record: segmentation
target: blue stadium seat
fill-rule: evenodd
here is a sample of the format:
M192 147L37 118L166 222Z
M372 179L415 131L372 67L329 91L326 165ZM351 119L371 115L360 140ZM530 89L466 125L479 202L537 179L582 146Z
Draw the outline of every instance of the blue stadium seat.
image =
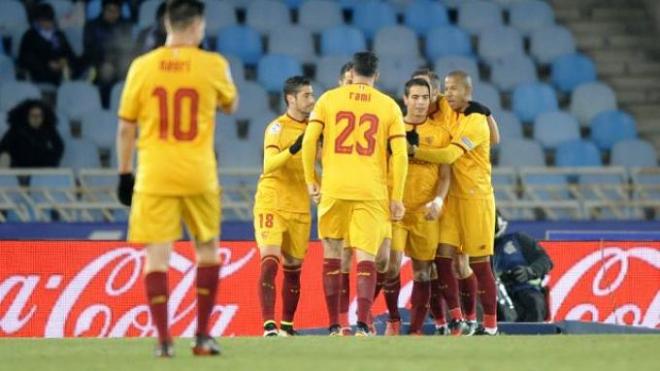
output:
M4 55L0 55L0 80L2 82L15 80L16 75L15 74L15 68L14 63L11 57Z
M426 0L415 0L405 8L404 19L404 24L415 31L420 36L424 35L433 28L436 27L449 25L447 10L442 4Z
M85 139L75 139L66 142L64 152L60 166L63 167L68 167L77 170L84 168L97 168L101 167L101 163L97 146L90 140Z
M113 112L117 112L118 110L125 81L121 80L114 84L111 90L110 105L109 109Z
M455 70L461 70L467 72L472 79L472 83L480 82L479 70L476 61L472 58L464 56L445 56L436 60L434 64L434 70L439 77L440 81L444 81L444 77L449 73Z
M309 0L302 4L299 10L299 24L313 32L319 32L327 28L328 28L340 25L343 21L342 11L340 6L337 2L328 0Z
M263 34L265 34L280 27L291 24L290 13L286 5L276 0L257 0L250 2L246 10L246 24Z
M613 146L611 154L611 165L615 166L634 167L654 167L658 165L657 160L658 156L653 146L647 141L636 139L620 140Z
M349 56L356 52L366 50L367 46L365 37L361 30L354 27L342 25L323 30L321 34L321 46L320 50L322 56L338 55Z
M506 26L496 26L496 27L485 29L479 34L478 49L479 56L491 65L506 57L524 55L523 41L519 31L514 28Z
M10 0L0 1L0 36L10 36L12 30L26 30L29 26L28 21L27 12L24 6L20 1Z
M491 76L491 80L495 86L502 91L507 92L511 91L516 86L522 83L537 82L537 73L535 64L528 56L514 54L512 55L505 56L497 61L492 65Z
M238 58L234 56L224 56L229 64L231 72L232 78L235 84L239 84L245 81L245 68L243 62Z
M485 105L492 111L501 109L501 104L500 95L496 88L491 84L482 82L478 82L473 84L473 96L474 100L480 103Z
M146 0L141 3L138 12L138 19L137 26L140 30L150 26L154 23L155 16L157 11L157 9L162 2L162 0Z
M424 65L424 60L420 58L408 57L394 57L380 58L379 65L380 76L376 84L379 88L394 93L398 96L402 96L405 82L410 78L411 72ZM338 75L336 71L334 75Z
M590 124L591 130L591 138L600 149L605 150L609 150L618 141L637 138L637 132L635 119L625 112L617 110L608 110L600 113L593 118Z
M572 140L559 144L556 149L555 164L559 167L587 167L602 166L602 161L600 153L594 143L584 140Z
M617 103L614 91L605 83L596 81L582 84L577 87L571 94L570 110L578 119L582 125L588 125L595 116L602 111L613 110L617 108Z
M217 39L216 50L225 55L232 55L238 57L246 64L255 65L262 56L262 44L260 34L255 30L246 26L230 26L220 30Z
M237 119L242 120L248 120L252 117L263 114L265 111L269 111L269 101L267 91L260 85L253 81L245 81L237 86L240 96L241 102L237 111L233 116Z
M520 121L516 115L510 111L506 111L500 110L492 112L492 114L498 125L500 136L504 142L505 141L511 139L523 139L522 125Z
M362 0L339 0L338 2L340 5L342 9L352 11Z
M79 56L82 56L84 51L84 27L70 27L62 30L74 53Z
M376 0L365 0L357 3L353 10L353 19L352 24L363 31L367 39L372 40L378 30L384 27L396 25L396 15L393 8L389 3Z
M276 93L281 91L284 81L288 78L294 75L302 75L302 67L299 61L293 57L282 54L270 54L265 56L259 61L257 69L258 82L269 92Z
M215 36L222 28L235 25L237 22L235 9L228 3L221 1L206 1L205 13L206 27L206 34Z
M389 26L380 29L375 36L372 50L379 56L388 58L391 57L404 57L415 58L419 56L419 49L416 34L410 29L404 26Z
M41 99L41 93L37 86L31 83L23 81L15 81L9 80L7 81L3 81L0 85L0 111L9 111L25 99Z
M316 58L314 48L314 42L312 34L308 29L300 26L285 26L274 30L269 33L268 42L268 49L270 54L286 54L296 58L303 63L312 63Z
M540 167L545 166L545 160L543 151L541 145L537 142L533 140L523 139L510 139L512 140L503 141L499 147L498 165L504 167L520 167L524 166L535 167Z
M115 112L100 109L102 110L94 111L85 114L82 118L81 123L81 132L82 138L90 140L98 149L111 149L115 144L115 139L117 131L117 116Z
M303 0L284 0L284 2L290 10L291 9L298 9L303 2Z
M101 98L97 87L86 81L66 81L61 84L57 90L57 97L56 110L65 115L68 120L80 121L86 113L99 110L101 109Z
M560 143L572 140L580 139L579 125L575 117L568 113L560 111L542 113L537 116L534 122L534 139L538 141L546 149L555 149Z
M498 4L482 0L461 2L458 11L458 25L472 34L478 34L484 30L502 25L502 9Z
M558 108L558 103L555 91L552 87L547 84L539 82L533 83L526 83L518 85L514 90L512 98L512 110L523 123L532 123L540 113L556 111Z
M574 53L576 50L576 44L573 35L569 30L562 26L554 25L534 30L531 35L530 40L530 53L539 64L550 64L561 55Z
M470 37L465 31L455 26L448 25L433 28L426 34L425 41L425 47L426 55L429 60L435 60L441 57L454 55L471 56L472 52Z
M337 55L333 56L326 56L320 58L316 66L316 72L315 79L327 89L333 88L337 86L341 68L344 64L350 60L350 57L341 55Z
M529 36L534 30L555 24L554 23L554 13L550 5L546 2L539 0L529 0L518 2L512 5L509 11L510 16L509 21L511 25L521 31L522 35Z
M593 61L585 55L578 53L573 53L560 56L552 62L551 69L551 79L554 85L562 92L570 92L582 83L590 82L596 80L596 69Z

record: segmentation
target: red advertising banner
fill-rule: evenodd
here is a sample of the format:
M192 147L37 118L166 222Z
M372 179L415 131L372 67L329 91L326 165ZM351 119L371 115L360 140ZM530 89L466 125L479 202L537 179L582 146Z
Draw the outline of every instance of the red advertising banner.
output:
M550 303L551 315L554 320L577 320L616 324L634 325L660 329L660 242L594 242L542 242L554 264L554 269L549 273Z
M119 242L73 241L1 241L0 246L0 337L129 337L153 335L153 328L145 301L142 273L144 258L142 249ZM549 278L552 314L555 320L577 319L660 328L660 243L620 243L562 242L544 244L556 265ZM220 273L221 279L219 298L210 323L213 336L261 335L261 323L259 301L256 293L259 274L259 255L253 242L222 242L219 252L225 263ZM170 296L169 307L171 328L175 336L192 336L195 330L196 311L194 290L195 270L193 247L188 243L177 243L172 259L169 278ZM322 252L319 243L311 243L307 259L303 267L301 297L295 323L298 328L320 328L328 326L321 280ZM412 286L409 261L405 259L402 271L402 289L399 306L407 306ZM382 313L385 309L381 298L376 303L373 313ZM354 281L351 286L353 295L350 313L354 317L355 307ZM280 313L279 296L276 313Z

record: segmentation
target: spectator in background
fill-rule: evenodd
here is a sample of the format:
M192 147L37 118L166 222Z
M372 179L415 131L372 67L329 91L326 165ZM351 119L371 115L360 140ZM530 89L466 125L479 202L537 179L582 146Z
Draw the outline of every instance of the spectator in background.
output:
M64 34L59 30L55 21L54 11L51 5L46 3L41 3L34 6L32 27L26 31L21 40L18 60L20 68L24 69L29 75L30 80L36 83L44 83L56 85L77 75L79 62Z
M0 153L8 153L10 157L10 166L14 168L37 167L58 167L64 148L63 142L56 128L57 120L53 111L43 101L31 99L20 103L9 112L7 118L9 128L0 142Z
M167 37L164 21L164 19L166 8L166 3L161 3L157 10L155 17L155 21L153 25L140 31L135 45L134 56L137 56L150 51L164 45Z
M121 79L126 73L132 57L131 51L133 46L132 35L132 25L121 18L121 0L103 0L101 14L95 19L86 23L84 31L84 58L89 65L95 69L95 81L99 88L103 104L106 108L109 104L110 92L113 84Z
M520 232L505 234L508 223L497 210L496 221L494 267L495 273L503 284L514 305L518 322L543 322L547 315L547 304L545 296L545 289L542 285L543 278L552 269L553 264L546 252L532 237ZM505 298L500 297L500 302Z

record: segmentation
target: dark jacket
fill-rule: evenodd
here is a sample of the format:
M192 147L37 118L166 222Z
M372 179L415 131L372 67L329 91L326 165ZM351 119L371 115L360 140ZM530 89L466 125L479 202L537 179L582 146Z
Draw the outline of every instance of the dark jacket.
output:
M44 111L44 123L37 129L32 128L27 121L27 114L33 105L32 102L27 101L20 104L9 112L8 119L10 127L0 142L0 153L7 152L11 157L10 166L19 168L28 167L57 167L60 162L64 149L63 141L56 129L56 119L54 113L48 109L43 105L41 106Z
M39 83L49 83L57 85L61 83L62 79L62 71L54 71L49 66L49 62L58 60L62 58L66 59L73 76L71 77L76 77L79 70L79 61L72 49L64 34L58 30L54 31L54 42L46 40L34 27L26 31L21 40L18 60L19 66L28 72L32 81Z

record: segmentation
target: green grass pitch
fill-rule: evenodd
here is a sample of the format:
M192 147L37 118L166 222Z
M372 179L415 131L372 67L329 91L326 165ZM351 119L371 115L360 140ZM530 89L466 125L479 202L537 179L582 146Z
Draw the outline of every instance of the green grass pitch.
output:
M59 370L63 371L86 370L154 370L163 371L172 370L211 371L263 370L360 371L375 370L390 371L403 370L492 371L527 370L531 371L552 370L604 371L617 370L657 370L660 363L660 335L655 335L559 335L555 336L515 336L455 338L443 337L392 337L352 338L310 336L294 338L221 338L223 353L220 357L206 358L194 358L189 351L189 339L178 339L176 345L177 353L175 359L154 359L151 355L154 339L0 339L0 370Z

